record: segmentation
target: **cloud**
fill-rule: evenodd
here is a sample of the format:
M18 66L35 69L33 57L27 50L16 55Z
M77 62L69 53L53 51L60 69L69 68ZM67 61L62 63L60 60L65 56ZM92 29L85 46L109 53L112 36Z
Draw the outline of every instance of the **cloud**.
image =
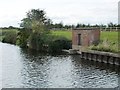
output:
M26 12L27 12L31 9L38 9L36 8L44 9L46 12L48 17L50 17L53 21L54 22L59 22L61 21L66 24L72 24L80 22L83 23L88 23L92 24L101 23L105 24L111 22L117 23L118 11L117 7L118 5L118 1L120 0L9 0L11 1L5 0L1 0L0 3L0 27L12 25L19 26L19 24L18 24L21 20L22 19L26 16Z

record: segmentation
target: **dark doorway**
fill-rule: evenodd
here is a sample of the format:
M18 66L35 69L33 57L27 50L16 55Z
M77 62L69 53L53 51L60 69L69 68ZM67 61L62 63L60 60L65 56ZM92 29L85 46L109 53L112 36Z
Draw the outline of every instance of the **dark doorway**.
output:
M78 45L81 45L81 34L78 34Z

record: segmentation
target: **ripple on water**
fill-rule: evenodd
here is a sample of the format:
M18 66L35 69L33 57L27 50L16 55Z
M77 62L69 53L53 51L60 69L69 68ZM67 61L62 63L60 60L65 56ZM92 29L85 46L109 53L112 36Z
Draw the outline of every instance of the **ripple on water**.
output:
M14 87L19 88L23 87L28 88L47 88L45 87L54 88L60 88L58 87L67 88L65 87L73 88L77 87L78 88L100 88L98 87L107 88L113 88L118 86L118 80L120 80L120 77L119 72L117 72L108 68L109 66L104 65L106 64L102 64L85 60L81 60L80 57L81 56L75 55L71 56L67 55L60 55L55 56L47 55L39 53L26 50L23 50L18 47L13 45L0 43L0 46L2 46L2 56L3 64L2 68L3 72L3 77L2 79L3 83L3 87Z

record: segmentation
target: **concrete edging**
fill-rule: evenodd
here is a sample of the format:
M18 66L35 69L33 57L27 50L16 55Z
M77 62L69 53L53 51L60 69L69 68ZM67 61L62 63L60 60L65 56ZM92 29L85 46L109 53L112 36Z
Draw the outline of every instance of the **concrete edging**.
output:
M101 62L106 63L117 65L120 65L120 55L118 54L113 53L109 52L106 52L96 51L90 50L92 51L82 51L81 54L81 58L85 59L90 60Z

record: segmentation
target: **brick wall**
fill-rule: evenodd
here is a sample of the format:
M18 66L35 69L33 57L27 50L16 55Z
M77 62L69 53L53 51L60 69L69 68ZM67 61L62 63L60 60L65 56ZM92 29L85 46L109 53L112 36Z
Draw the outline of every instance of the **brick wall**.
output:
M73 49L79 48L80 46L83 47L87 47L93 44L98 44L100 39L100 30L95 28L96 29L76 29L72 30L72 41ZM78 34L81 34L81 45L78 45Z

